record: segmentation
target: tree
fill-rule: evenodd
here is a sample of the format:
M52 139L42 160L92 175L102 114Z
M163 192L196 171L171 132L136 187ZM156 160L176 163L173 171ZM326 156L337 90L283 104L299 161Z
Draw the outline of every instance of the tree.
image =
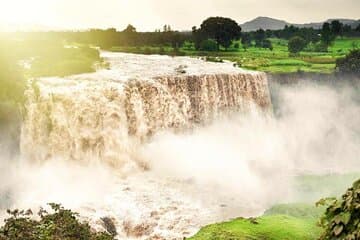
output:
M233 40L238 40L241 36L241 27L233 20L229 18L217 17L211 17L207 19L206 19L201 25L200 31L201 35L207 39L214 39L217 43L217 44L222 46L226 49L230 47L232 43Z
M336 68L338 72L346 74L352 74L360 77L360 49L356 49L354 50L353 50L344 58L337 59L336 64Z
M241 38L241 42L242 46L246 52L246 49L250 47L251 45L252 40L251 39L251 35L248 33L243 33Z
M291 38L288 43L288 48L289 52L293 54L297 54L305 48L307 44L306 43L306 42L302 37L296 36L292 38Z
M326 23L323 24L321 32L321 41L323 45L327 48L332 44L336 37L333 32L330 24L326 22Z
M331 22L331 27L332 33L336 36L342 36L343 34L343 25L339 20L335 20Z
M132 25L130 24L126 27L127 28L122 31L125 33L135 33L136 32L136 28Z
M263 40L262 44L262 48L264 48L268 49L272 51L273 50L273 46L270 40L268 39L264 39L266 40Z
M163 28L163 32L171 32L172 30L170 25L164 25Z
M263 29L259 29L255 32L254 36L256 43L256 47L261 47L263 46L263 42L266 38L266 33Z
M113 240L116 234L116 229L114 224L110 219L106 218L102 219L107 232L97 232L93 231L88 223L78 221L78 214L64 208L57 204L48 204L51 206L53 213L49 213L43 209L38 212L39 220L34 220L32 217L33 214L31 210L23 211L18 210L8 211L10 217L5 220L5 225L0 228L0 240L15 240L19 239L30 240L46 239L71 240Z

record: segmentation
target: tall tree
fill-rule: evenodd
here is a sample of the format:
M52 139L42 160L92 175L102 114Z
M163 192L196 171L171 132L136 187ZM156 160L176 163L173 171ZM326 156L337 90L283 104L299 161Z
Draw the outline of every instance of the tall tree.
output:
M337 36L342 36L343 34L343 24L338 20L333 20L331 23L331 29L334 35Z
M266 38L266 33L263 29L259 29L255 32L254 36L256 43L256 47L262 47L263 43L263 42Z
M243 33L241 39L242 46L246 52L246 49L250 47L251 45L251 35L248 33Z
M136 32L136 28L132 25L130 24L122 31L125 33L132 33Z
M207 38L208 39L213 39L217 42L219 46L223 46L225 49L229 48L233 40L238 40L241 36L241 27L233 20L229 18L217 17L211 17L207 19L201 24L201 26L200 31L203 37Z
M326 48L326 49L332 44L336 37L336 35L334 35L333 31L332 31L330 23L327 23L327 22L323 24L321 32L321 39L322 45L323 43Z

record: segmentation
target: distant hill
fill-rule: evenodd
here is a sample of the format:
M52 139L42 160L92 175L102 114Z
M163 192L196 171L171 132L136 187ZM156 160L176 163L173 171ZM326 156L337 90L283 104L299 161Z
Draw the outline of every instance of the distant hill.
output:
M267 17L258 17L241 25L243 31L247 32L248 31L252 31L257 30L261 28L265 30L269 29L270 30L275 30L282 29L287 25L289 25L289 23L285 21Z
M241 25L242 28L245 32L257 30L261 28L265 30L269 29L270 30L276 30L283 29L286 25L291 26L289 25L293 25L297 27L312 27L317 29L322 27L323 23L326 22L330 22L334 20L338 20L345 24L351 25L353 27L358 26L356 25L360 24L360 20L348 19L329 19L325 21L321 22L308 23L302 24L298 24L290 23L286 21L267 17L258 17Z

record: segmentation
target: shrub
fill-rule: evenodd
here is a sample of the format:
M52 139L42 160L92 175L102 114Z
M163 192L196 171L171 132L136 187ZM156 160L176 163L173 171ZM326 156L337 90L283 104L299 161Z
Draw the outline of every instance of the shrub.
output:
M216 41L212 39L209 39L202 41L200 45L200 50L205 51L217 51L219 50L218 45Z
M289 52L293 54L297 54L303 50L306 46L307 45L305 40L301 37L296 36L292 38L291 38L288 43L288 48Z
M53 211L53 213L49 213L41 208L38 214L41 220L35 220L31 218L33 214L31 210L23 211L16 210L12 211L8 210L10 217L5 220L5 225L0 230L0 240L11 240L22 239L31 240L46 239L69 240L113 240L116 232L112 231L112 235L104 232L96 232L92 231L88 223L81 223L78 219L78 214L64 208L60 205L56 204L49 204Z
M323 199L318 202L318 205L326 205L327 207L325 214L322 218L320 224L324 228L324 232L321 236L319 240L345 239L343 240L355 240L360 239L360 179L354 183L352 187L348 189L346 193L343 195L341 200L333 199Z
M355 49L357 50L353 50L344 58L337 59L336 64L336 68L338 72L348 74L353 74L359 76L360 76L360 49Z
M272 51L273 50L273 46L270 40L269 39L265 39L262 43L262 47L268 49Z

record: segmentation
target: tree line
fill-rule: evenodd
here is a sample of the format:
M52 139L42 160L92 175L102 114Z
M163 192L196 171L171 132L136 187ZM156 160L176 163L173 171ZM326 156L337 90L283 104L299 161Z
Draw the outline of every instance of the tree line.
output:
M145 46L163 47L168 46L176 50L191 42L196 50L207 51L213 51L226 50L231 47L240 48L239 40L245 51L250 47L264 48L272 50L273 48L270 38L276 38L289 40L289 51L295 54L310 46L312 51L327 51L328 47L333 43L336 37L360 37L360 24L356 27L342 24L339 20L335 20L330 23L324 23L321 29L307 28L300 28L292 25L280 30L268 30L260 29L250 32L243 32L239 24L235 21L229 18L217 17L211 17L203 21L200 27L193 26L192 31L181 32L172 29L170 25L164 25L163 29L157 29L152 32L138 32L134 26L129 24L126 28L120 31L114 28L110 28L105 30L99 29L92 29L85 31L34 33L19 33L31 39L36 38L61 39L73 42L96 45L104 49L109 49L114 46L138 47Z

